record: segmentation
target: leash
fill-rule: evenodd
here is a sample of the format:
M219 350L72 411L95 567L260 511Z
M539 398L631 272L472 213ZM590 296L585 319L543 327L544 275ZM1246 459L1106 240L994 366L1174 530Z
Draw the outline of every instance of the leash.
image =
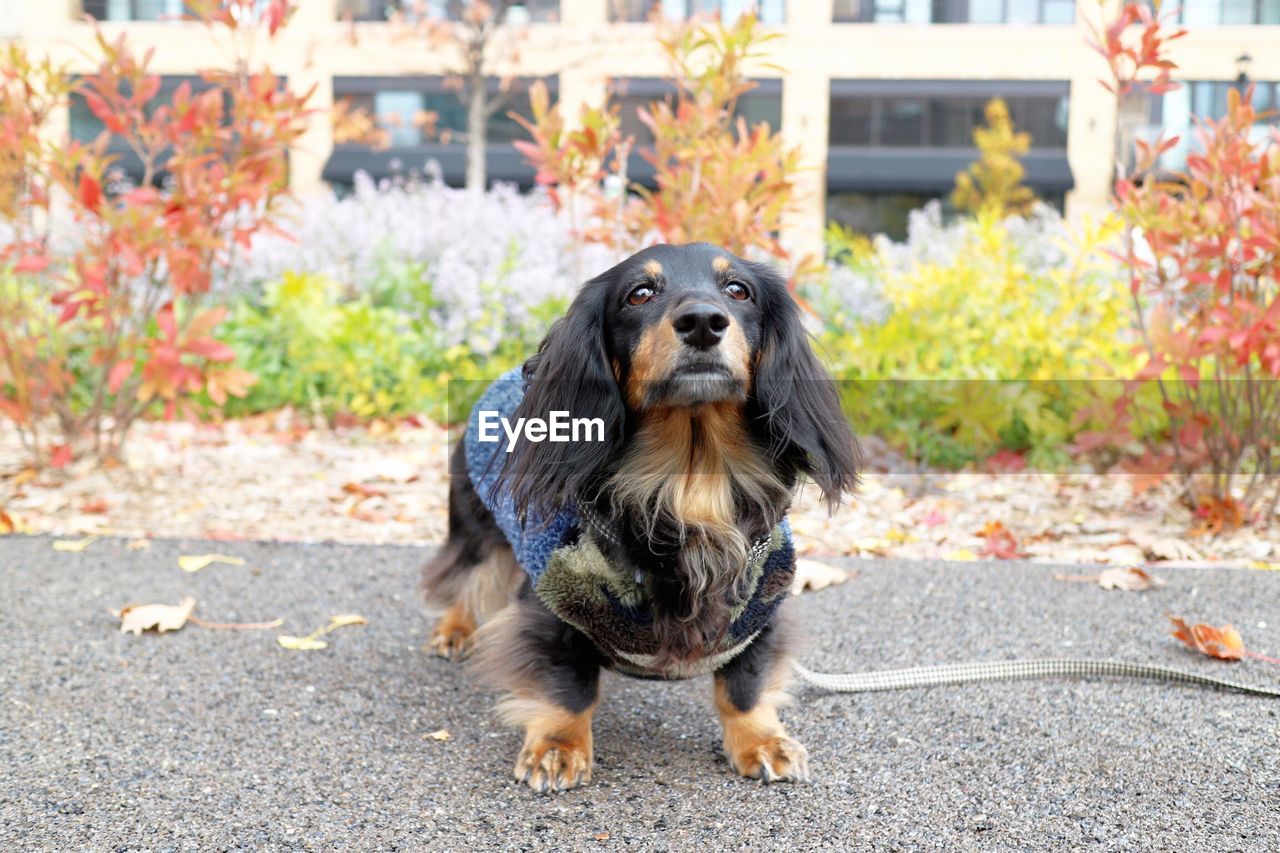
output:
M1159 666L1122 661L1060 658L1030 660L974 662L857 673L818 673L794 662L795 671L801 680L815 687L831 692L858 693L989 682L999 682L1051 678L1088 678L1105 677L1151 680L1215 688L1249 695L1280 698L1280 689L1260 687Z

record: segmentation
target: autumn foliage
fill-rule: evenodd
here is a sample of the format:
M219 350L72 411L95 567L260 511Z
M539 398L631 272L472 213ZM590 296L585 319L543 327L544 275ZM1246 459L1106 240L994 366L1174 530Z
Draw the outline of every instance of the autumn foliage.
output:
M1116 409L1120 425L1140 423L1142 386L1152 386L1168 430L1148 448L1145 468L1177 475L1187 500L1205 522L1205 532L1216 532L1255 519L1264 524L1273 517L1280 494L1280 283L1280 134L1259 123L1250 88L1230 91L1225 116L1200 118L1182 171L1165 170L1159 158L1178 143L1177 137L1138 142L1136 168L1115 181L1115 204L1126 226L1121 258L1128 271L1134 324L1140 334L1143 366ZM1108 87L1120 100L1143 93L1158 94L1175 86L1169 76L1176 66L1167 56L1167 43L1183 35L1136 2L1125 7L1096 42L1113 75Z
M207 0L188 4L210 30L231 42L235 56L229 67L203 72L201 87L183 83L171 97L160 97L161 79L148 71L149 56L136 56L123 37L111 42L97 32L98 69L79 79L47 62L36 62L14 45L0 60L0 284L0 413L15 421L37 461L64 464L74 452L89 451L107 459L117 455L130 425L144 412L185 413L201 399L220 404L230 395L242 395L254 378L232 366L233 352L216 337L226 312L211 289L216 269L234 264L258 231L274 228L280 201L287 195L287 149L305 128L305 97L294 94L268 69L250 69L246 58L255 39L275 36L290 15L287 0ZM75 93L105 128L92 143L54 137L48 125ZM141 165L141 181L131 186L111 150L129 149Z
M638 151L655 169L653 188L628 184L625 165L635 140L621 136L617 107L582 107L576 127L570 128L559 109L550 105L545 88L534 86L531 92L533 121L522 120L533 141L516 144L538 171L537 182L547 187L556 207L567 207L582 227L582 237L632 250L654 241L677 243L708 241L741 255L761 253L784 260L790 256L777 239L782 217L795 196L794 175L800 167L799 150L784 146L781 136L762 122L750 127L736 112L739 99L756 86L747 76L748 66L763 59L763 47L778 36L763 31L754 15L746 14L732 26L683 24L659 33L675 94L639 110L639 119L653 135L653 142Z
M1015 215L1028 216L1036 201L1034 192L1022 183L1026 171L1018 158L1029 151L1032 139L1028 133L1015 130L1007 105L1001 98L993 98L984 108L986 126L974 129L974 141L981 158L956 176L956 184L951 201L957 209L976 214L989 210L998 216Z

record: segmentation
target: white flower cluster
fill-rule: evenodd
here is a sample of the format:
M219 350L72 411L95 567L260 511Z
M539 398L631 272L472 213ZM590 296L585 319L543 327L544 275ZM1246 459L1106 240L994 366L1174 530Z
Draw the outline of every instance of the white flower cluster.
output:
M246 263L237 270L233 286L255 288L281 278L285 272L321 274L338 282L353 295L372 291L390 264L413 265L430 285L433 304L429 309L446 345L464 344L480 353L491 351L512 324L518 324L530 310L554 297L571 298L579 284L619 261L617 252L595 244L578 247L565 216L555 214L541 193L522 194L514 187L500 184L482 195L448 187L438 180L389 179L378 182L361 173L347 196L321 195L299 201L284 225L291 239L273 235L256 237Z

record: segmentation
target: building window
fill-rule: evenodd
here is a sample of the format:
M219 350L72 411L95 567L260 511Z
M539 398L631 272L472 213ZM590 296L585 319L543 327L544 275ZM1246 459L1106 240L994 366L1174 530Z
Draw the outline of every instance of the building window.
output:
M1070 24L1074 22L1075 0L834 0L833 21L837 23L978 24Z
M1177 89L1159 96L1134 97L1128 100L1119 118L1120 145L1127 165L1132 168L1135 161L1135 143L1138 139L1151 142L1163 131L1165 138L1179 137L1177 144L1160 156L1160 167L1177 171L1185 169L1188 154L1202 150L1196 135L1196 119L1217 119L1226 115L1228 94L1232 88L1239 89L1248 84L1235 81L1186 81ZM1251 130L1257 140L1261 141L1271 137L1280 121L1280 81L1254 81L1253 104L1259 115L1259 123Z
M470 4L459 0L356 0L339 0L338 10L340 18L371 22L386 21L399 11L410 18L420 17L434 19L460 20ZM552 23L560 21L560 0L525 0L508 7L506 20L510 23Z
M653 144L652 132L639 120L638 110L648 108L653 101L670 100L674 97L674 87L666 81L656 78L621 78L611 82L609 88L610 101L619 107L620 130L623 137L634 137L637 148ZM736 107L736 115L740 116L751 126L764 122L776 131L781 125L781 80L762 80L757 82L756 87L739 98Z
M372 116L380 130L384 131L391 148L413 148L428 145L452 145L464 142L467 129L467 108L457 92L447 87L443 77L382 78L338 77L334 81L334 99L348 102L352 108L362 110ZM527 93L528 81L515 81L505 95L497 78L489 80L489 98L509 98L488 119L486 127L486 144L506 144L529 137L527 133L509 114L513 112L531 118ZM556 86L547 81L553 95Z
M102 121L97 118L89 108L83 94L77 91L70 95L68 112L70 135L76 141L87 143L94 141L106 128ZM163 76L156 95L144 109L149 117L157 107L170 104L174 92L184 82L189 85L194 95L208 90L213 85L197 76ZM114 137L109 148L112 153L129 150L127 144ZM121 91L126 94L130 89L122 85Z
M1280 0L1184 0L1179 7L1178 22L1190 26L1247 25L1261 24L1266 25L1280 24Z
M190 14L184 0L82 0L82 12L100 21L146 21L179 20Z
M685 20L696 15L714 15L724 22L734 22L745 12L755 12L763 24L770 25L785 24L785 0L607 0L610 20L616 22L645 22L656 16L672 20Z
M982 84L989 92L966 94L960 91L935 93L904 91L900 95L885 91L876 93L874 83L863 93L858 91L860 81L833 81L830 109L829 143L834 147L972 148L974 129L984 124L984 107L991 98L999 96L1005 99L1016 128L1030 133L1034 149L1066 149L1067 136L1068 94L1019 94L1019 84L1010 84L1008 92L1001 92L999 85ZM933 81L940 87L963 86L963 81ZM926 89L930 81L919 81L913 88ZM851 89L840 84L851 83Z

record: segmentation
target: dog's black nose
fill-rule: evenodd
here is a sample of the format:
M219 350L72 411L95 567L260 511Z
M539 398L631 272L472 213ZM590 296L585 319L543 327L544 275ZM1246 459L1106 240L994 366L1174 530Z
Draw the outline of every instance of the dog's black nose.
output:
M708 349L718 344L730 322L726 313L720 308L713 304L702 302L681 307L672 322L675 331L683 342L698 349Z

